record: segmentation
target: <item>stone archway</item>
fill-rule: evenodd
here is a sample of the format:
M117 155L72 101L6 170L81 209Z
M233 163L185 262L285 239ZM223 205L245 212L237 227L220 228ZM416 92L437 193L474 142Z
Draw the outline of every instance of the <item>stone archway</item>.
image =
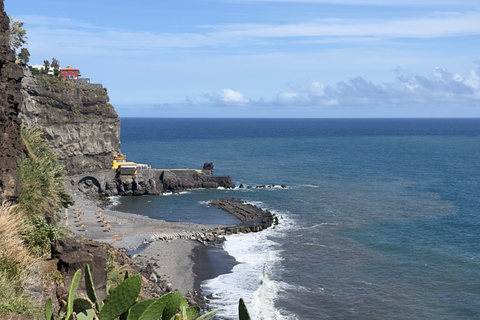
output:
M101 187L99 181L94 177L90 176L86 176L79 181L77 185L78 189L82 192L88 194L96 194L100 193Z

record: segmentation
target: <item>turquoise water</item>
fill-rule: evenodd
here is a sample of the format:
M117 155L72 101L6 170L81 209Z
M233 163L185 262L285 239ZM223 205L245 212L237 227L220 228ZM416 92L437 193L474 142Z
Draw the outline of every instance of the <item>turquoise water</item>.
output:
M260 319L475 319L480 317L480 199L480 119L397 120L265 119L122 119L122 150L130 160L160 168L201 168L204 162L214 162L216 175L230 175L237 185L286 184L288 189L197 190L178 195L122 199L119 208L167 220L212 221L229 224L233 219L221 211L207 206L206 201L220 197L240 198L275 212L282 218L280 226L262 233L230 236L224 248L240 262L230 273L204 282L202 290L215 295L212 306L228 319L235 319L237 298L244 297L254 317Z

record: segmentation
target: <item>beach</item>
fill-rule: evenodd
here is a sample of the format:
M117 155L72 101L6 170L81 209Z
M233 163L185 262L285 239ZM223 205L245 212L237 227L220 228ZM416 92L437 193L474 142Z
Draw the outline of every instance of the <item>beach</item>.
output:
M196 223L170 222L154 219L140 215L104 209L98 200L92 199L81 193L72 190L72 195L76 203L63 212L62 223L70 229L75 235L84 237L91 240L108 243L130 254L134 263L143 266L151 263L155 271L172 289L181 291L184 295L188 293L200 292L200 283L212 274L208 271L208 263L207 258L209 247L195 240L200 236L216 230L223 226L215 225L205 225ZM223 272L229 272L223 268Z

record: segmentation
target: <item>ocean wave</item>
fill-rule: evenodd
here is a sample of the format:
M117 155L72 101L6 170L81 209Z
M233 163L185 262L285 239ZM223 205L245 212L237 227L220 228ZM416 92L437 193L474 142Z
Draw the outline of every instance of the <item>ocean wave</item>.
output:
M291 187L285 185L277 184L258 184L240 183L236 183L236 187L232 190L246 191L263 190L284 190L291 189ZM240 188L240 184L241 185L245 186L242 188Z
M272 239L281 237L295 224L286 216L278 226L256 233L229 235L223 246L226 251L237 260L238 264L233 268L231 273L221 275L216 278L205 281L201 284L204 295L212 294L211 307L219 310L218 314L227 319L238 319L238 300L243 297L253 319L296 319L294 315L289 315L275 306L275 300L286 284L273 278L274 272L283 269L281 265L283 260L281 256L282 249L279 244Z
M165 192L160 195L162 196L174 196L188 194L192 192L190 191L183 191L175 193L171 192Z
M121 196L111 196L109 197L108 198L108 199L110 203L108 207L110 208L108 209L118 206L121 202L120 203Z

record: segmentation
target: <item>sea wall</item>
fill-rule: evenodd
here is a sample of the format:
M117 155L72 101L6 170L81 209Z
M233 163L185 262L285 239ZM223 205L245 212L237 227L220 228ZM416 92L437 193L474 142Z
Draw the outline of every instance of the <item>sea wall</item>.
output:
M120 120L113 107L109 102L109 98L106 92L101 86L97 87L86 86L82 84L78 85L75 81L67 80L48 75L41 75L33 76L28 69L24 69L24 77L22 81L22 90L23 102L20 109L20 117L26 127L39 129L45 133L45 138L57 156L60 164L64 166L69 174L77 174L110 168L115 154L120 152Z
M22 103L22 96L20 90L21 86L22 72L21 68L15 64L14 52L10 48L8 35L9 25L9 19L4 10L4 3L2 0L0 3L0 151L0 204L5 200L15 200L21 192L21 184L16 169L18 162L24 155L22 142L20 134L20 120L18 116L20 107Z

